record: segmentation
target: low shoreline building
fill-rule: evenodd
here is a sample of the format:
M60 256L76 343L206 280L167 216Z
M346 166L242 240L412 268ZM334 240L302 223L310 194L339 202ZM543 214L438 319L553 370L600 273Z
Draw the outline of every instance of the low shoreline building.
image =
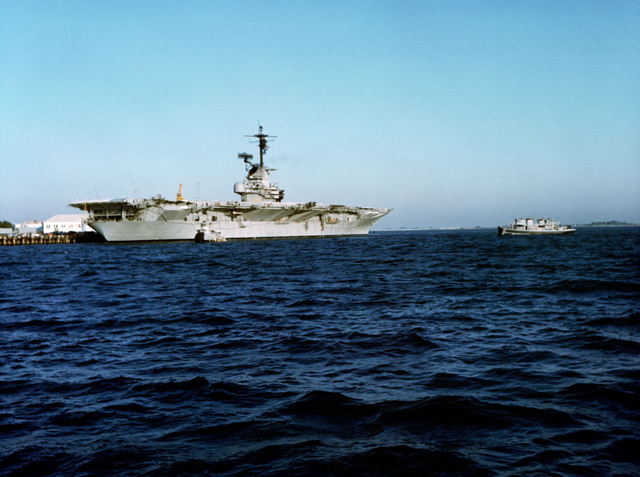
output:
M42 233L46 234L59 233L71 233L69 232L79 233L92 230L86 225L85 220L87 216L86 214L63 214L61 215L56 215L48 219L43 222Z
M42 234L43 230L42 231L43 224L39 221L36 220L32 221L28 221L21 223L15 224L15 231L17 235L29 235Z

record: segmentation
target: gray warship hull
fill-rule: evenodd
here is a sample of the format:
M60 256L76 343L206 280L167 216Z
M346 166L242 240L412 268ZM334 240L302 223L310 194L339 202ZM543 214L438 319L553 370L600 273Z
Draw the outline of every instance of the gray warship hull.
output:
M381 209L314 204L284 203L201 202L172 202L150 199L115 199L117 200L77 202L69 205L90 212L86 223L109 242L164 241L180 241L193 240L198 232L228 240L283 238L329 237L367 235L372 225L380 218L388 213L390 209Z

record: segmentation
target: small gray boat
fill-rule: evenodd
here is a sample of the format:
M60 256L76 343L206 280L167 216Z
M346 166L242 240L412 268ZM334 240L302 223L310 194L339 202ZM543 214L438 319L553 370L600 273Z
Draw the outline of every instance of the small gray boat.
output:
M529 218L519 218L507 226L498 226L498 235L557 235L574 233L576 230L568 225L561 225L553 219L544 218L536 220Z

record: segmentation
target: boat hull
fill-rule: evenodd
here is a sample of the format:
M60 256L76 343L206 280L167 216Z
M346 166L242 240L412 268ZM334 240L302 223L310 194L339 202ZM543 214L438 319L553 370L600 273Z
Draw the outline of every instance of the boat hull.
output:
M321 220L317 212L310 217L297 220L282 219L273 221L247 220L237 217L233 219L205 224L191 220L152 220L88 221L88 225L110 242L193 241L199 232L208 232L227 240L273 239L282 238L313 238L367 235L371 227L378 218L388 214L388 209L367 209L361 217L349 216L331 221Z
M531 230L513 229L498 227L498 235L549 235L561 235L574 233L577 230L573 229L568 229L546 230Z

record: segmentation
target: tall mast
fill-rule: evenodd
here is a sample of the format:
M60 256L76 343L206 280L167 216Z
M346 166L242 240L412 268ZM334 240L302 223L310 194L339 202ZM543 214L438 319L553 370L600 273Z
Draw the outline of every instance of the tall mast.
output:
M259 129L259 133L251 136L245 136L248 137L255 137L259 139L260 159L260 168L264 167L264 162L263 157L266 152L268 148L267 144L268 140L267 137L277 137L275 136L271 136L263 133L263 128L260 124Z

